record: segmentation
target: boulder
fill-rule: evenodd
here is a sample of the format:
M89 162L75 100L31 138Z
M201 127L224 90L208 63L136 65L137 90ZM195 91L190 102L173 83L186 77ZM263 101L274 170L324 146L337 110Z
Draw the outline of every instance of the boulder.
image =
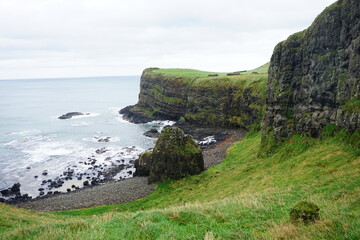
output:
M136 170L134 174L134 176L149 176L150 171L150 167L152 156L152 152L145 152L140 155L139 159L135 160L135 163L134 163Z
M21 184L20 183L16 183L11 187L11 191L14 193L19 193L20 191Z
M160 135L159 131L157 129L153 128L143 134L145 136L152 138L158 138Z
M297 222L301 221L305 223L306 224L313 222L320 219L319 212L320 208L318 206L313 203L305 201L302 201L298 203L291 209L290 214L290 220L293 222Z
M202 153L197 143L193 140L191 136L184 134L183 130L177 127L168 127L163 130L158 140L157 141L151 156L149 156L150 160L145 161L150 162L149 173L149 183L158 182L168 179L179 179L189 175L198 174L204 170L204 161Z

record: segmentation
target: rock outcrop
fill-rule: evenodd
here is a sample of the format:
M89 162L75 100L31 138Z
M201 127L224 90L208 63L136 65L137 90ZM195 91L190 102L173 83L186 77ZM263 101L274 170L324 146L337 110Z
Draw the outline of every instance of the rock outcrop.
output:
M222 76L208 77L208 75L200 77L198 76L177 75L164 72L157 68L148 68L143 71L141 78L139 99L136 105L124 108L120 112L128 120L135 123L142 123L154 120L183 120L187 122L202 125L225 127L245 127L252 124L260 122L264 108L265 98L265 83L267 79L267 74L260 74L254 78L238 76Z
M360 0L343 0L337 2L325 9L308 29L290 36L286 41L280 43L275 47L270 64L266 98L266 109L263 120L263 139L272 134L276 138L289 137L295 133L316 137L320 136L322 128L329 124L335 124L351 133L360 129Z
M76 116L80 116L84 115L83 113L79 112L71 112L64 114L58 117L58 119L63 119L61 120L67 119L71 119L71 118ZM85 114L88 115L88 114L89 113Z
M140 176L149 175L149 183L158 182L168 179L180 179L188 175L198 174L204 170L204 161L202 153L198 145L192 138L190 135L186 135L180 128L174 127L168 127L163 130L152 152L146 152L140 156L139 160L135 161L136 175Z
M298 203L291 209L290 214L290 219L293 223L302 222L306 224L308 224L316 221L320 219L319 211L320 209L316 204L306 201L302 201Z

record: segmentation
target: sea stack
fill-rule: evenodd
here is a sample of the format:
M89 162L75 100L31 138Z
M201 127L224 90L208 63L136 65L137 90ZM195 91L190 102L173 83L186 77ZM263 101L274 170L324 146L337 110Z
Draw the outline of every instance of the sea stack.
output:
M196 142L192 138L190 135L186 135L179 127L167 127L162 131L160 136L156 143L156 144L152 153L143 154L137 163L146 163L146 166L142 166L145 164L138 164L137 169L138 172L139 167L144 167L148 169L149 175L149 183L160 182L169 179L180 179L188 175L198 174L204 170L204 159L201 150ZM146 161L142 159L146 157Z

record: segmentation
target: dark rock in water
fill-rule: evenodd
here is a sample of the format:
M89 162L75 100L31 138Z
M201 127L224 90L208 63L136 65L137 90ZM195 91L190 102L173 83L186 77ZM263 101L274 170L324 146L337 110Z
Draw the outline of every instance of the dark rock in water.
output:
M37 174L36 176L35 174L34 178L38 178Z
M84 181L83 184L85 186L89 186L89 181Z
M38 191L44 191L44 188L39 188Z
M100 138L96 141L101 142L109 142L111 138L109 137L102 137L104 138Z
M185 135L181 129L176 127L168 127L163 130L158 140L150 157L149 179L149 183L162 181L166 179L179 179L189 175L198 174L204 170L204 159L201 150L196 142L192 138L190 135Z
M25 168L28 170L32 168L30 167Z
M98 179L94 179L91 181L91 185L95 185L99 184L99 180Z
M20 183L15 183L11 188L11 190L13 193L17 193L21 191L20 190L21 184Z
M156 118L147 115L141 111L137 111L137 109L135 105L131 105L124 108L119 111L120 114L123 114L123 118L131 122L136 123L145 123L150 122L154 120L156 120Z
M144 133L143 135L151 138L157 138L161 135L160 134L157 129L154 128Z
M11 193L9 189L3 189L5 190L1 190L0 193L4 196L6 196Z
M48 191L47 194L47 195L51 195L53 192L52 191Z
M76 188L76 186L74 185L72 185L71 188Z
M136 171L135 170L134 176L149 176L150 171L150 167L152 156L152 152L147 151L147 152L142 153L139 158L140 159L135 160L135 163L134 163Z
M108 149L104 148L100 148L102 149L98 149L95 151L97 154L101 154L104 153L108 151Z
M39 194L41 196L43 196L45 194L42 190Z
M44 176L48 175L47 169L46 171L45 169L42 173L43 177Z
M67 188L67 192L71 192L71 189Z
M320 208L316 205L310 202L304 201L302 201L298 203L291 209L290 214L290 220L293 222L298 222L300 221L305 223L306 224L313 222L320 219L319 212Z
M58 117L58 119L69 119L75 116L85 115L83 113L79 112L70 112L68 113L67 113Z

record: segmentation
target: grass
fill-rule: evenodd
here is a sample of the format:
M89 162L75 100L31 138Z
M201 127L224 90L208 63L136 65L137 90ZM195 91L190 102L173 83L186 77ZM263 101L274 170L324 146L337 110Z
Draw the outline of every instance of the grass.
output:
M360 99L352 99L348 101L342 106L342 110L348 113L360 113Z
M245 87L255 82L260 81L264 83L266 82L268 74L267 73L269 66L269 62L257 68L244 72L243 71L240 75L228 76L227 77L227 73L215 72L210 72L191 69L180 69L176 68L168 69L151 69L152 72L156 74L157 73L167 76L171 76L172 78L177 77L182 78L182 80L196 84L213 84L211 85L217 84L222 87L231 84L240 84ZM219 76L213 77L208 77L209 74L216 74ZM263 89L265 84L261 84ZM258 74L253 74L254 71Z
M342 140L341 132L322 139L314 139L301 136L295 136L285 142L270 156L262 158L256 157L260 144L260 134L256 133L248 136L230 148L226 159L223 163L209 169L201 174L176 181L167 181L157 186L157 191L145 198L131 203L48 214L40 214L14 208L2 204L0 212L0 239L182 239L360 239L360 231L360 157L349 150L349 143ZM320 208L321 220L312 225L294 224L290 223L289 214L291 207L301 200L308 200L317 204Z

